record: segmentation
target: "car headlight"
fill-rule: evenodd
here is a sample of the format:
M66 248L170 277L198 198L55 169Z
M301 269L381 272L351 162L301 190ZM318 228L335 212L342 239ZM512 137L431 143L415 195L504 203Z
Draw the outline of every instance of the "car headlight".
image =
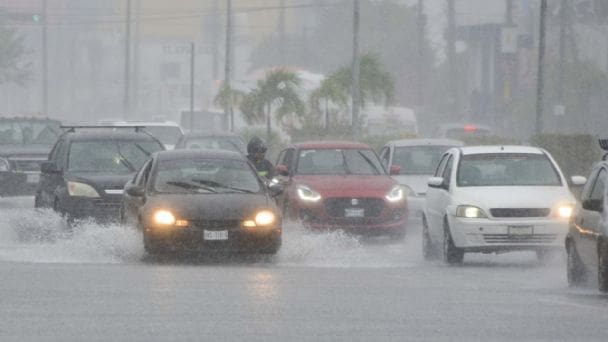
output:
M5 158L0 158L0 172L6 172L10 170L10 166L9 161Z
M483 210L477 207L473 206L466 205L462 205L457 207L456 212L456 216L458 217L475 218L487 218L487 216Z
M318 202L322 197L319 193L304 185L299 185L297 188L297 193L299 198L304 201L313 202Z
M256 214L254 219L252 220L247 220L243 221L243 226L248 228L264 226L269 226L273 224L276 220L276 216L272 211L268 210L262 210Z
M87 184L79 182L68 181L67 184L68 194L71 196L85 197L92 198L96 198L100 197L99 193L91 186Z
M385 197L389 202L397 202L403 200L405 196L404 191L401 186L394 186Z
M176 222L175 216L169 211L165 210L159 210L154 213L153 218L154 223L158 224L159 225L174 225Z
M559 207L557 213L560 218L568 219L572 216L573 210L573 205L563 205Z

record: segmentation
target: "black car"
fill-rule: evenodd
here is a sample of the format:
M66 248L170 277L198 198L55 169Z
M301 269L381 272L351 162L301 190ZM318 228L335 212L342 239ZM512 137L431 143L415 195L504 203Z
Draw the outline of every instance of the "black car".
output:
M61 133L60 122L49 118L25 117L0 117L0 196L34 195L40 176L40 169L41 163L47 160L49 152Z
M582 191L580 200L571 216L569 232L566 238L567 264L567 277L569 285L574 286L584 283L592 276L597 275L599 291L608 292L608 226L607 207L608 201L606 189L608 184L608 166L607 153L604 160L595 164ZM608 139L600 141L600 146L608 152Z
M238 152L246 156L246 143L242 137L234 133L226 132L219 132L211 133L198 132L194 133L188 133L183 135L178 141L174 149L223 149Z
M150 157L152 153L165 149L162 143L148 134L137 130L129 131L117 131L95 127L71 126L60 137L50 153L48 160L41 165L41 176L35 199L35 207L40 208L51 208L67 217L69 222L79 219L91 218L101 221L118 221L124 185Z
M145 250L152 255L167 252L254 252L268 254L275 254L281 246L282 218L272 198L282 190L276 185L266 185L257 175L253 167L244 156L238 153L224 150L176 150L156 153L125 187L122 213L123 221L137 226L143 233Z

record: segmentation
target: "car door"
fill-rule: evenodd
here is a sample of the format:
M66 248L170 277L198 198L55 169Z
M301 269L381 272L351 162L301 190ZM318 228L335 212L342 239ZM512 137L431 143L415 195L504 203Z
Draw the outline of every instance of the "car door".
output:
M53 208L54 203L58 187L65 186L64 174L65 170L64 162L67 148L67 142L62 139L57 142L49 155L48 161L54 164L56 171L50 172L41 172L39 184L37 206Z
M602 213L598 211L581 206L581 210L575 219L578 235L577 251L585 264L592 267L597 266L597 240L601 232L602 218ZM606 191L606 185L608 181L608 172L605 167L601 167L598 172L593 182L589 192L584 194L585 198L581 198L581 202L584 203L589 200L594 201L603 201Z
M437 237L441 238L442 234L443 219L445 208L442 208L442 199L446 190L443 188L429 187L427 193L425 207L426 217L431 237L434 241L438 241ZM435 173L433 177L443 177L448 163L452 157L451 153L445 153L439 163Z

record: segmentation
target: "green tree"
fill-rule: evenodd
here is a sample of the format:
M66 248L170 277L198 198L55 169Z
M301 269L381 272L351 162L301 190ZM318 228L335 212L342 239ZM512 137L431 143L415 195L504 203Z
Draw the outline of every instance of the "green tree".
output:
M23 43L24 38L18 34L15 30L2 25L2 21L0 19L0 84L7 83L14 83L22 85L29 79L29 70L30 64L24 63L23 64L22 59L26 52Z
M301 81L296 73L283 69L277 69L267 73L266 78L257 82L257 87L244 97L240 107L241 112L248 123L258 123L266 121L267 131L267 136L270 140L271 134L271 123L273 114L277 121L281 122L287 115L294 114L300 117L305 113L305 104L301 99L299 93L299 89Z
M322 112L323 114L325 122L324 128L329 129L331 120L330 119L330 111L336 111L335 107L337 106L337 111L347 107L349 98L348 90L343 87L336 79L335 77L328 77L322 81L320 87L313 91L310 95L309 100L311 108L311 115L316 118L320 118Z

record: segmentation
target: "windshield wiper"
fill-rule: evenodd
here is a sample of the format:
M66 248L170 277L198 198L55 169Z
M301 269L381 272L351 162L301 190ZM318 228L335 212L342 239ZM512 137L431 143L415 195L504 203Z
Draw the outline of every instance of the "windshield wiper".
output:
M137 170L133 164L122 154L121 149L119 144L117 144L117 150L118 154L120 157L120 162L127 167L130 171L134 172L137 171Z
M217 192L214 188L208 187L202 185L190 183L189 182L177 181L167 181L166 184L175 186L190 190L205 190L213 193L217 193ZM195 192L199 192L197 191L192 191Z
M240 192L245 193L254 193L256 192L246 189L245 189L233 187L219 183L214 181L201 179L193 179L191 180L197 183L207 185L216 188L226 189Z
M151 153L142 147L138 144L135 144L136 147L140 150L147 156L149 157L151 154Z

